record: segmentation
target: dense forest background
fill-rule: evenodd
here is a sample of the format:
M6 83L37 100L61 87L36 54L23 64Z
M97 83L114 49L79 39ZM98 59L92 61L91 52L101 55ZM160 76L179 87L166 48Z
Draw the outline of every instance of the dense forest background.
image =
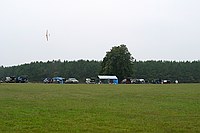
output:
M49 77L62 76L60 77L66 78L73 77L77 78L80 82L84 82L86 77L98 77L96 76L102 73L100 73L101 67L101 61L88 60L68 61L52 60L54 61L42 62L33 62L29 64L24 64L16 66L8 67L1 66L0 69L0 75L1 79L3 79L8 76L27 76L29 81L32 82L42 82L44 78ZM150 82L153 80L158 79L167 79L173 81L177 80L182 83L200 83L200 61L194 61L190 62L188 61L184 62L168 61L134 61L133 64L133 69L132 78L142 78Z

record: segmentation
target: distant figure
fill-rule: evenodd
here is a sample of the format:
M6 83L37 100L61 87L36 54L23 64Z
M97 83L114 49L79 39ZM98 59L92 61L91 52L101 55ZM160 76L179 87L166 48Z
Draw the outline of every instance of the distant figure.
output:
M49 35L48 30L46 30L46 36L47 42L49 40L50 34Z

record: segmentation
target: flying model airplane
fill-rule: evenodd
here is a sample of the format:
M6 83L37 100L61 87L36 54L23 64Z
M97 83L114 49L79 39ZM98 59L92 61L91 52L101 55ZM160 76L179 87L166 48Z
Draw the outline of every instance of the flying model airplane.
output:
M50 34L49 35L48 30L46 30L46 36L47 42L49 40Z

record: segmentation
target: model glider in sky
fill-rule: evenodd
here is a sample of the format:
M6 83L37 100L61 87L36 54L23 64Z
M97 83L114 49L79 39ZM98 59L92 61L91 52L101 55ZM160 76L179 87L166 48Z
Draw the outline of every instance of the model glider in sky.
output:
M50 34L49 35L48 30L46 30L46 36L47 42L49 40Z

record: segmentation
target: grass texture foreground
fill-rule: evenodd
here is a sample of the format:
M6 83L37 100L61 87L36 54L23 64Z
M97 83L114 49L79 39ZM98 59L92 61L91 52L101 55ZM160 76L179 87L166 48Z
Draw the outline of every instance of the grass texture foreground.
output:
M0 132L18 132L22 133L33 132L65 132L80 133L84 132L99 133L122 133L131 132L129 133L138 132L160 132L158 133L167 132L200 132L200 84L180 84L158 85L147 84L143 85L88 85L80 84L76 85L58 84L33 84L30 83L26 84L0 84Z

